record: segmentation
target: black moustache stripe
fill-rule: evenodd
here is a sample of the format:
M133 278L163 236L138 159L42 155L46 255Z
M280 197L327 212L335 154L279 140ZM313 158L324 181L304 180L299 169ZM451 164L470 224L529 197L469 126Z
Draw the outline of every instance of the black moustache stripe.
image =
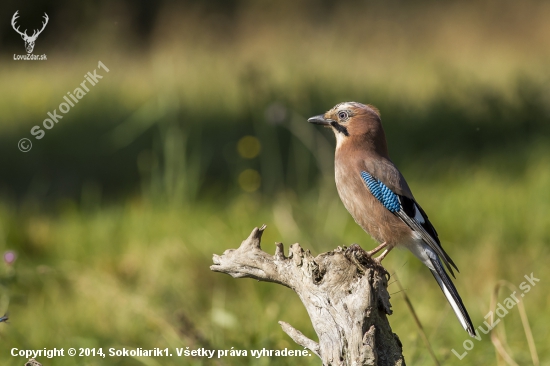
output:
M345 136L349 136L349 134L346 128L346 127L343 126L334 121L329 124L339 132L344 134Z

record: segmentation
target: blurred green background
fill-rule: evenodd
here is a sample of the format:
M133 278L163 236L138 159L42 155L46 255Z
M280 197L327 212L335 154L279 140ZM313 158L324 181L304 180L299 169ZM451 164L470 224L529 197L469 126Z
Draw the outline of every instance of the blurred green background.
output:
M323 1L122 1L75 2L48 0L25 3L7 0L0 7L0 252L15 251L15 263L0 262L0 312L9 311L10 324L0 323L0 364L21 366L27 359L10 357L10 349L101 347L151 348L180 347L219 349L299 349L276 324L282 319L315 339L307 314L293 291L271 284L235 279L209 271L212 254L237 247L256 225L267 224L262 247L274 253L274 242L299 243L316 254L356 242L368 249L375 243L355 224L339 200L333 181L333 133L307 124L306 119L346 100L373 104L380 109L392 157L438 231L444 247L462 271L455 281L476 326L483 323L495 284L502 278L518 286L531 273L541 281L523 298L541 363L550 366L550 266L550 3L543 1ZM490 365L498 363L488 334L460 361L450 350L463 354L466 336L429 272L407 251L394 251L384 262L387 270L398 275L419 316L438 359L448 365ZM45 365L319 365L317 358L177 358L37 358ZM408 365L433 365L396 283L391 285L393 331L400 336ZM103 78L38 141L29 131L40 124L102 61L111 71L96 70ZM497 325L518 365L533 364L516 308ZM9 24L17 9L21 28L37 29L46 11L50 22L37 40L34 54L47 54L47 61L13 61L13 55L25 54L23 42ZM28 137L33 145L30 152L19 152L17 142ZM500 300L511 293L504 288Z

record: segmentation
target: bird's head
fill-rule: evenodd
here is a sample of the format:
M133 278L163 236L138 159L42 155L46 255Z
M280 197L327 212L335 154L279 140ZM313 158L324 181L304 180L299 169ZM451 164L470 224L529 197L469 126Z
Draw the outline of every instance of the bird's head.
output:
M384 156L387 156L387 148L385 136L381 123L380 113L374 106L361 104L356 102L345 102L336 105L324 114L319 115L309 118L308 122L324 126L332 129L336 137L337 143L337 149L345 145L358 146L360 148L371 149Z

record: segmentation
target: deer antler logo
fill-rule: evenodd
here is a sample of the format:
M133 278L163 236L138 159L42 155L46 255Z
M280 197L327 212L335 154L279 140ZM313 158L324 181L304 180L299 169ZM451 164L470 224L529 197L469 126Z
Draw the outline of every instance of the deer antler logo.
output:
M42 29L38 31L39 30L34 30L32 36L28 36L26 33L27 29L23 32L19 31L19 27L16 28L16 20L19 16L18 15L18 9L13 16L11 23L14 30L19 34L20 34L25 43L25 48L29 55L33 51L37 37L38 37L47 25L49 19L46 13L44 15L45 22L42 23Z

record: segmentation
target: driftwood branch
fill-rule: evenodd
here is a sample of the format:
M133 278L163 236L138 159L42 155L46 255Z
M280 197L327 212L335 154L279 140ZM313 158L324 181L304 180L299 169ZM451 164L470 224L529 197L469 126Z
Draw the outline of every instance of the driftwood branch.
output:
M392 331L386 316L392 314L387 285L389 276L385 270L370 258L356 245L346 249L339 247L332 251L313 257L308 250L304 251L299 244L294 244L290 247L289 256L285 257L283 243L277 243L274 256L263 251L260 245L262 233L265 229L265 225L260 228L255 228L247 239L243 241L239 248L226 250L222 256L214 255L211 270L228 274L236 278L247 277L262 281L274 282L290 288L296 292L306 308L319 339L318 343L308 338L289 324L284 322L279 322L283 330L298 344L307 348L320 357L324 365L358 365L405 365L400 340Z

